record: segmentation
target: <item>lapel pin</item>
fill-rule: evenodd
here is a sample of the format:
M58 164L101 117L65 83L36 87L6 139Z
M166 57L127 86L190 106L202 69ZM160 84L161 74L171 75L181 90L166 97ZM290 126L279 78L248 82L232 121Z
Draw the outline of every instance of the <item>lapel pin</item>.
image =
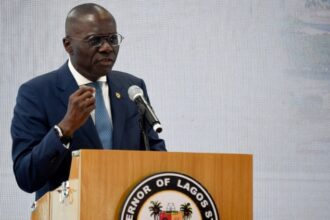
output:
M118 92L115 93L116 98L120 99L121 98L121 94Z

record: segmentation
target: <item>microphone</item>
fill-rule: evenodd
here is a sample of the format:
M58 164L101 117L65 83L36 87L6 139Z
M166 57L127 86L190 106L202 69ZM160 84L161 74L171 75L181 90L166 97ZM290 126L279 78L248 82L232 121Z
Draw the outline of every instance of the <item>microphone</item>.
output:
M144 96L143 91L141 88L136 85L133 85L129 87L128 92L129 98L136 103L140 111L145 114L147 121L152 127L154 131L158 133L162 132L162 128L160 122L149 103L145 100Z

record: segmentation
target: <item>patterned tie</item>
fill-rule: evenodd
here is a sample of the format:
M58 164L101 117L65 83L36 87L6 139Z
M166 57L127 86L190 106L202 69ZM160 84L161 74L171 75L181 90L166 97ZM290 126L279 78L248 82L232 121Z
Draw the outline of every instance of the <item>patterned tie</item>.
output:
M100 84L101 83L97 81L89 84L87 84L92 86L96 89L95 100L96 98L95 119L95 124L98 134L103 146L103 148L107 149L111 149L112 147L112 127L109 115L108 113L104 102L102 90Z

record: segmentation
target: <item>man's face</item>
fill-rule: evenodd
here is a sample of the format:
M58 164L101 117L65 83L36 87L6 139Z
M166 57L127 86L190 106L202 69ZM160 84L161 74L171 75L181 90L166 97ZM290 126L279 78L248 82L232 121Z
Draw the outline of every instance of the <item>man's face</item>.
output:
M74 30L71 35L76 35L74 36L70 36L64 40L64 43L67 39L67 46L65 42L64 45L69 53L71 61L73 65L77 70L81 74L90 80L93 81L97 80L98 78L107 74L112 68L116 60L119 49L119 46L112 46L103 38L100 46L98 47L93 45L95 37L102 36L108 36L112 34L116 34L116 24L112 16L106 14L101 16L99 15L93 15L87 16L83 18L74 26ZM68 51L68 44L70 48L71 47Z

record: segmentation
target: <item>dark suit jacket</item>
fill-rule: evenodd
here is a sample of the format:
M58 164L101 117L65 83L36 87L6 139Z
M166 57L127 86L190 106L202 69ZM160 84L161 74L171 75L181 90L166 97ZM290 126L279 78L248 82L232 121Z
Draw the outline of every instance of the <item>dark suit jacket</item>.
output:
M53 126L59 123L63 118L66 112L69 96L79 88L69 69L67 63L57 70L37 77L27 82L20 87L17 98L12 122L11 131L13 141L12 152L14 173L18 184L23 191L32 192L37 191L36 196L36 200L45 193L54 189L59 186L62 182L68 179L71 162L71 152L80 149L101 149L101 143L91 116L84 125L74 133L70 149L64 148L53 128ZM113 149L142 150L143 146L138 120L139 116L135 103L130 100L127 93L128 88L132 85L137 85L142 88L147 100L148 98L144 81L127 73L112 71L107 77L109 88L113 126ZM150 140L151 150L160 150L165 151L165 144L152 129L148 126L148 135ZM115 95L117 93L121 94L119 98Z

